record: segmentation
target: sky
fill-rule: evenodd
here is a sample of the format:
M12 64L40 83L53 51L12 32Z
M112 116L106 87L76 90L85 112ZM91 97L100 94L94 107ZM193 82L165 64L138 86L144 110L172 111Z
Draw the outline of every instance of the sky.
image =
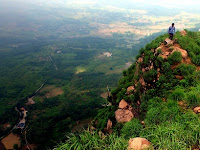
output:
M140 3L159 6L170 8L184 8L191 7L195 6L195 7L200 5L200 1L196 0L163 0L165 1L157 0L111 0L107 1L100 0L69 0L71 1L67 0L57 0L60 1L64 2L69 1L67 2L72 4L82 5L93 4L102 3L102 2L103 1L103 3L108 3L114 4L119 3L129 3L133 5L135 3Z
M34 4L38 5L55 6L74 6L78 7L93 6L106 6L108 5L122 7L126 6L133 7L136 5L134 4L141 4L141 8L144 4L151 6L156 6L168 8L176 8L185 10L190 9L198 9L198 8L200 5L200 1L196 0L154 0L33 0L0 0L0 5L3 4L9 4L13 5L21 2L21 4Z

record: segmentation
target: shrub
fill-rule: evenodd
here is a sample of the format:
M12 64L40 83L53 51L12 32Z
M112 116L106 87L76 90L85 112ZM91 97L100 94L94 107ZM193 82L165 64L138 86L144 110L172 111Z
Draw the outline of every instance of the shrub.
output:
M196 67L192 65L182 64L181 64L175 69L175 73L181 75L186 76L190 75L195 71Z
M145 82L153 82L153 79L157 77L157 71L153 69L149 71L144 73L143 75Z
M200 55L194 55L192 58L192 62L197 65L200 66Z
M200 106L200 85L196 86L198 87L192 87L189 92L186 93L187 99L186 97L186 101L188 105L188 106L193 107Z
M158 55L162 53L161 49L158 49L157 51Z
M170 96L171 99L177 101L183 100L185 97L185 93L183 89L179 88L178 88L174 90Z
M176 51L172 53L172 55L168 57L168 61L172 66L172 64L181 62L182 58L181 53Z
M191 91L187 93L187 97L186 101L188 105L188 106L193 107L195 107L199 105L200 103L200 95L195 91Z
M162 66L163 62L163 58L159 56L158 56L155 61L155 65L158 69L159 68Z
M164 73L167 72L169 72L171 70L170 65L168 62L164 62L163 64L163 68L162 68Z
M139 120L135 119L134 119L130 121L125 124L121 130L121 135L127 139L132 138L139 136L139 134L142 128L143 128Z

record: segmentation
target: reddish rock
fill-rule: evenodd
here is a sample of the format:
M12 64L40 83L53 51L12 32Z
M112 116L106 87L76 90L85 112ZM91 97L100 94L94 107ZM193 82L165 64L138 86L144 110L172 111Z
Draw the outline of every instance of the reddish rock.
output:
M180 80L183 80L185 78L183 76L175 75L176 78Z
M184 57L184 59L188 57L188 55L187 51L182 49L178 47L175 47L173 51L171 52L174 53L176 51L181 53L182 57L183 59Z
M166 52L161 53L163 54L158 55L164 59L167 59L170 54L170 52L166 51Z
M130 139L129 142L128 150L142 150L153 149L153 147L151 147L151 144L147 139L138 137L136 138Z
M110 135L112 132L112 128L111 130L112 126L112 121L109 119L107 123L107 131Z
M131 86L127 88L127 93L129 94L133 93L135 89L134 86Z
M164 43L166 46L171 45L173 45L174 42L168 38L166 38L164 42Z
M119 104L119 108L123 109L127 107L128 105L128 103L123 99L122 99Z
M188 33L184 30L180 31L180 34L184 36L188 35L186 34Z
M200 107L196 107L195 106L194 111L196 114L200 113Z
M141 57L139 57L137 61L137 63L142 63L143 62L143 58Z
M140 123L143 125L145 125L145 122L143 121Z
M139 81L143 87L144 85L145 87L145 82L143 77L142 76L139 80Z
M134 116L132 112L130 110L124 109L117 109L119 110L115 111L115 117L118 123L119 122L127 122L131 120Z

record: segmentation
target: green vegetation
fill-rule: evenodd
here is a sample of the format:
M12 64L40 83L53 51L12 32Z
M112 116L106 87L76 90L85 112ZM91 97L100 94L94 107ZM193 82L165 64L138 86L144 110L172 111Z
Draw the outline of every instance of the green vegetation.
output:
M187 31L187 35L183 36L179 33L175 34L179 44L188 51L189 56L194 64L188 64L182 63L182 58L180 52L175 52L164 61L159 55L154 55L153 50L157 48L159 42L163 40L167 35L160 36L149 44L143 49L140 50L140 55L136 58L143 58L143 61L137 64L133 64L129 69L123 72L123 76L119 81L118 86L111 92L112 96L107 99L113 104L113 105L100 110L95 120L99 122L97 126L97 131L103 131L109 118L113 123L113 133L110 135L106 135L106 140L109 136L111 138L117 134L116 141L119 141L119 138L127 144L128 138L143 137L147 139L151 142L155 149L159 149L184 150L197 148L199 147L200 125L200 115L193 113L193 109L198 106L200 106L200 72L197 70L198 64L194 62L194 58L193 54L199 55L200 48L198 51L199 41L200 38L197 32L193 32ZM118 109L118 105L121 99L125 99L135 111L136 116L130 122L124 123L117 123L114 117L114 111ZM68 145L84 146L73 137L68 139L64 145ZM135 86L134 94L128 95L126 89L130 86ZM88 132L84 132L78 135L83 137L81 138L87 138L86 133ZM144 68L149 68L153 63L153 68L145 71L140 71ZM145 86L140 83L142 77L144 78ZM109 147L115 140L110 142L106 145ZM106 149L104 144L98 149ZM55 148L57 149L61 148L62 144ZM124 148L117 146L116 148L117 149ZM138 100L142 104L138 105ZM99 135L96 139L97 141L100 137ZM90 147L94 147L93 143ZM175 66L175 68L171 68Z
M59 146L53 150L75 150L73 149L79 150L86 149L91 150L95 149L114 150L126 150L128 142L123 138L120 137L115 134L109 135L111 136L100 135L96 132L84 131L84 132L77 135L72 134L68 136L67 135L68 139L66 142L67 143L59 144L62 146Z
M116 86L116 82L120 79L122 71L128 68L126 63L135 61L134 57L138 54L138 50L161 33L154 34L144 39L140 39L137 44L133 42L134 47L128 46L133 39L133 35L130 36L131 32L126 34L122 37L117 35L113 37L108 38L90 37L62 38L58 35L41 37L32 39L24 37L24 33L18 33L18 37L13 38L3 37L7 34L0 30L0 57L1 61L0 68L1 72L0 77L0 136L9 132L12 127L18 123L19 119L19 114L15 111L15 107L19 108L24 107L28 112L27 121L28 127L27 138L30 143L34 143L38 145L37 149L44 149L48 147L52 148L59 141L64 141L66 132L71 132L78 121L84 120L88 118L95 118L100 108L103 108L102 104L107 102L101 97L101 93L105 92L108 84L111 89ZM114 106L105 111L108 112L107 117L102 119L98 125L102 131L107 121L106 119L112 117L114 118L113 113L116 109ZM133 72L134 64L124 73L130 82L133 77ZM56 93L53 89L60 88L65 93L52 96L48 96L48 94ZM37 103L33 105L26 105L28 98L34 96L33 100ZM72 19L68 19L63 22L81 25ZM35 91L44 83L44 88L39 92L35 94ZM113 53L112 57L107 57L102 54L105 52ZM11 123L11 127L6 129L2 126L7 123ZM125 90L119 95L118 93L119 101ZM127 82L126 88L132 83ZM55 88L52 89L46 89L48 86ZM132 97L133 102L138 97ZM127 81L120 80L121 84ZM102 118L106 114L102 112ZM13 131L20 134L20 131ZM129 98L123 97L127 100Z
M175 63L180 63L182 59L181 53L179 52L174 51L176 52L172 53L172 55L168 57L168 61L171 65Z

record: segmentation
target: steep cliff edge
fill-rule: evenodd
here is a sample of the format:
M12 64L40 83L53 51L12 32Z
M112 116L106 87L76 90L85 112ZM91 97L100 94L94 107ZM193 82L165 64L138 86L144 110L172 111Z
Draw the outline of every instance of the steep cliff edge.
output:
M69 138L66 143L62 145L67 147L72 146L74 149L73 144L82 148L117 149L136 149L138 150L147 148L152 149L199 149L200 127L200 117L198 114L200 111L200 66L200 32L181 31L176 33L176 39L173 41L167 39L167 35L160 36L149 44L144 48L140 50L140 55L138 55L136 63L132 65L129 69L123 72L123 78L120 80L116 89L112 90L111 95L108 100L111 105L106 107L100 111L94 121L93 130L87 131L80 135Z

